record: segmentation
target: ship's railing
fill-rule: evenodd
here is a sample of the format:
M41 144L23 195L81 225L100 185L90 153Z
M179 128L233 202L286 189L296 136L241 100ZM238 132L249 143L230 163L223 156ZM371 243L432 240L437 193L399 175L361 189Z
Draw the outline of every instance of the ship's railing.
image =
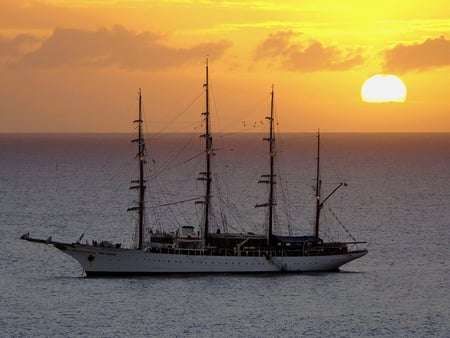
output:
M253 257L272 256L276 256L280 254L276 252L278 251L270 250L236 250L232 249L210 248L203 249L183 248L176 248L152 247L147 249L148 252L158 253L173 254L187 255L218 256L240 256Z
M265 257L296 256L311 256L334 255L345 254L350 252L346 244L344 243L328 243L328 245L312 246L304 246L296 248L292 248L288 249L284 248L266 250L264 249L245 249L239 250L236 248L232 249L218 248L184 248L162 247L152 247L147 249L148 252L170 254L174 254L194 256L198 255L205 256L233 256L256 257Z

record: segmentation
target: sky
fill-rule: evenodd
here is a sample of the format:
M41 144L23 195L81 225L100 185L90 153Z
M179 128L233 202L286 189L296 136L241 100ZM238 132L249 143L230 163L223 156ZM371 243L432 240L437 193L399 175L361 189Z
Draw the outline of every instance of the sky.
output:
M265 119L270 109L270 90L274 84L277 125L281 132L315 132L319 127L322 132L450 132L450 3L446 0L418 1L284 0L0 0L0 133L133 132L132 120L136 118L138 89L142 90L146 127L149 132L197 132L201 126L204 101L205 62L208 57L211 91L212 130L216 132L263 132L267 129ZM394 74L403 81L407 89L407 97L404 103L370 103L361 101L361 87L368 78L377 74Z

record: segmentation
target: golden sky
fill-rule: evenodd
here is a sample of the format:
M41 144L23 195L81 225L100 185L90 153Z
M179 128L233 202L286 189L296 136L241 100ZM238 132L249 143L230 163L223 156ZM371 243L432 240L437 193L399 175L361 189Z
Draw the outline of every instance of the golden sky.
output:
M201 123L205 58L209 57L213 127L213 131L262 132L261 124L270 107L270 87L275 84L275 105L280 132L311 132L319 128L324 132L450 132L450 3L446 0L419 1L385 0L372 1L266 0L0 0L0 132L130 132L137 109L137 90L142 88L148 131L162 132L196 132ZM408 93L405 103L369 103L360 101L360 89L365 80L378 73L398 75L405 83Z

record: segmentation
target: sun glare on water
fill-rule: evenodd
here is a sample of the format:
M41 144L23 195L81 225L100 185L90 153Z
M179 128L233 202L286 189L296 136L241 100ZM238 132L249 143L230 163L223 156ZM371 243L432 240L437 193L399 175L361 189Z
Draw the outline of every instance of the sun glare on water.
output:
M365 102L373 103L394 102L405 102L407 93L407 90L402 80L394 75L386 75L378 74L371 77L365 81L361 89L361 99Z

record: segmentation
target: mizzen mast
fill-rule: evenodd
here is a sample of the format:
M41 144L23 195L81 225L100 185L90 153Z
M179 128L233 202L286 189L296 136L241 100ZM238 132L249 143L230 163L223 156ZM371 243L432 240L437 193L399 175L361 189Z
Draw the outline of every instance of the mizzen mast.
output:
M320 218L321 211L325 203L329 198L335 194L335 192L343 186L347 186L347 184L343 182L338 184L323 200L321 194L322 183L320 169L320 129L317 133L317 151L316 186L315 192L316 204L316 211L315 228L314 235L319 238Z
M138 206L134 207L128 209L128 211L138 211L138 237L137 242L139 251L143 249L144 215L145 191L144 167L145 161L145 145L143 135L142 126L143 122L142 115L142 99L141 90L140 88L138 93L139 107L139 112L138 119L132 122L138 124L138 138L131 141L132 142L136 142L138 145L138 152L137 156L139 165L139 179L130 182L137 185L130 186L130 189L137 189L139 195Z

